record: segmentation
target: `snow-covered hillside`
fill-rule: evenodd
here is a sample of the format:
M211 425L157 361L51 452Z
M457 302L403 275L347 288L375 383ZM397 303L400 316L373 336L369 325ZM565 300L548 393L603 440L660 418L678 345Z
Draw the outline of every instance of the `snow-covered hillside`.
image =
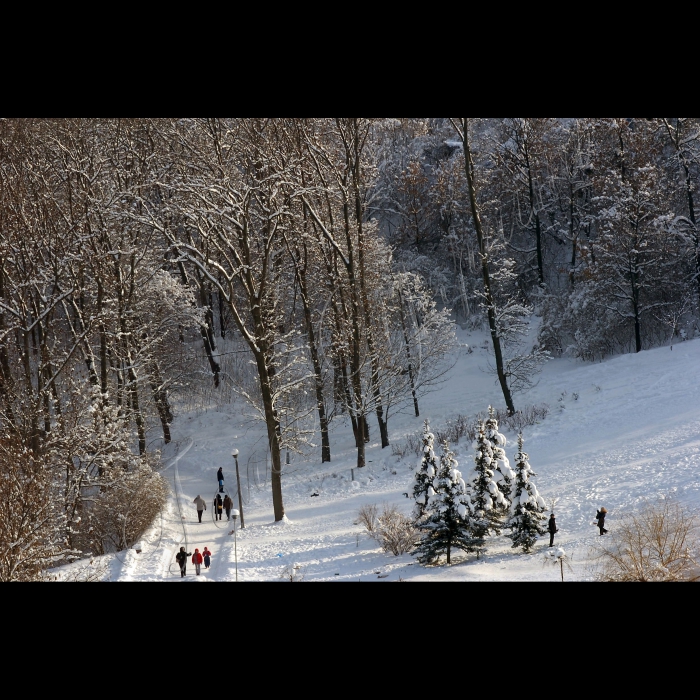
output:
M507 537L488 539L485 557L454 553L452 566L422 567L408 554L397 557L384 553L355 520L362 504L396 503L407 514L413 503L402 494L410 492L417 458L412 452L402 458L378 446L376 422L370 422L373 440L367 450L368 467L353 471L356 457L350 427L339 419L332 423L332 463L320 464L320 454L307 461L294 458L282 477L287 522L275 525L264 465L261 427L245 417L245 408L233 405L228 412L210 410L178 415L173 425L174 444L167 446L165 475L174 490L166 512L143 540L140 554L133 550L92 560L94 571L106 580L195 582L284 580L290 573L304 581L403 581L423 580L498 581L559 581L559 568L543 566L549 538L543 537L529 556L511 548ZM554 498L559 533L555 542L567 552L572 569L564 571L566 580L592 580L591 563L599 537L593 522L598 507L608 508L607 526L613 533L617 517L648 499L673 493L682 503L700 508L700 408L696 399L700 380L700 339L587 365L570 359L555 359L546 364L537 387L515 397L516 409L546 403L551 409L545 420L524 430L524 449L536 474L535 484L548 503ZM389 427L392 444L400 445L406 434L421 431L425 417L435 431L456 414L471 415L504 405L496 382L486 371L488 348L485 335L460 332L463 348L446 384L420 402L421 418L407 414L391 417ZM234 447L238 449L243 486L245 528L233 536L231 523L213 521L211 510L218 467L223 467L226 488L235 493ZM181 545L189 552L208 546L213 552L212 567L196 577L191 563L183 580L173 558ZM452 447L463 471L472 466L473 447L464 440ZM202 523L198 523L193 499L200 493L209 504ZM512 463L517 447L517 436L500 426L508 441L505 452ZM85 565L85 561L56 572L61 578Z

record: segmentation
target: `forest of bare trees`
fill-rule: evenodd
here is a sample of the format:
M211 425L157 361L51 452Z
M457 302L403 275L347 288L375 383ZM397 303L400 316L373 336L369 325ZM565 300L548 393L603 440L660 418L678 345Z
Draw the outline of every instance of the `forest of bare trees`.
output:
M397 410L419 415L421 397L438 387L452 363L456 324L490 332L494 374L509 414L547 357L566 354L587 361L644 349L697 334L700 261L694 199L699 157L698 119L651 118L415 118L41 119L0 119L0 546L0 581L36 578L54 563L128 547L142 535L166 501L167 486L159 473L161 449L171 441L171 427L183 398L202 388L244 401L265 427L272 467L272 506L275 521L284 520L283 453L293 450L327 462L333 459L330 423L344 415L354 435L360 469L371 434L388 447L390 418ZM246 359L233 374L222 362L222 347ZM533 322L539 329L537 343L524 343Z

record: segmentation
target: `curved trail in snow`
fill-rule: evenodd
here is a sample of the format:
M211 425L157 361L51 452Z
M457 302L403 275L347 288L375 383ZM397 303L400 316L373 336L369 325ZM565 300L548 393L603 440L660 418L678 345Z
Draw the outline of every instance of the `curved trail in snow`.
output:
M182 452L178 448L178 453L174 456L165 468L164 471L173 466L173 476L174 490L178 513L183 530L183 539L186 552L188 548L188 529L182 501L183 493L179 472L177 464L189 451L194 443L193 437L188 437ZM179 568L174 560L175 555L171 553L171 557L167 567L162 573L163 577L175 575L179 573ZM176 570L172 571L175 564ZM178 547L183 545L179 542Z
M160 512L160 532L157 543L153 546L152 551L142 554L137 554L131 549L116 554L115 557L120 564L116 580L131 581L139 578L139 573L153 565L154 556L160 556L161 560L156 567L156 575L164 579L175 573L179 573L179 567L175 567L178 571L171 571L174 562L172 553L169 548L163 549L163 537L165 529L166 507ZM178 513L182 513L181 502L182 491L177 470L177 462L186 455L193 444L193 440L189 438L183 443L182 450L180 444L176 442L176 454L167 462L160 472L162 474L171 467L175 467L173 478L174 484L174 492ZM179 514L180 522L183 532L183 540L187 541L187 531L185 522Z
M172 458L165 469L173 467L173 481L175 501L177 505L176 516L179 520L183 533L182 539L166 560L164 552L161 576L168 579L179 577L180 571L174 557L180 546L184 545L187 552L194 552L195 547L202 551L205 544L213 551L210 569L206 571L202 565L202 578L215 581L219 579L220 572L226 574L230 547L228 542L231 538L227 535L232 529L232 522L214 520L212 507L213 497L207 500L207 509L200 524L195 520L195 533L189 523L189 513L193 510L189 503L189 496L185 500L185 491L182 484L178 463L195 445L194 437L188 437L183 448ZM188 557L187 580L194 574L194 566ZM213 532L208 520L212 520L214 528ZM226 557L227 563L221 563ZM224 494L229 492L225 489Z

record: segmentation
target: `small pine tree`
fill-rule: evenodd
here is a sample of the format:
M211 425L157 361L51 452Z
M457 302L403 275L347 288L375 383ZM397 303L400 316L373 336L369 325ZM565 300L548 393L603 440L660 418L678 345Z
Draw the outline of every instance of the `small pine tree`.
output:
M447 442L444 442L437 476L433 480L434 495L428 500L426 517L417 527L424 533L413 555L418 555L418 561L422 564L434 563L442 554L446 554L447 564L451 564L451 550L455 548L468 552L475 552L479 555L483 549L483 537L474 533L475 525L466 484L461 473L457 468L458 464Z
M507 502L494 478L494 464L492 444L486 435L484 422L479 421L477 425L478 436L475 445L475 464L472 478L470 483L471 489L471 503L479 534L482 538L490 533L500 534L504 519L503 511L507 506Z
M434 442L434 435L430 431L428 419L424 420L424 429L422 438L423 446L423 451L421 461L418 466L415 473L413 491L413 496L415 501L414 518L417 522L424 517L429 499L434 493L432 483L438 471L438 462L433 450Z
M515 474L511 468L504 449L507 443L505 436L498 431L498 423L493 407L489 405L488 410L489 416L485 423L485 434L487 438L491 443L493 452L493 464L492 468L495 473L495 479L506 501L505 505L501 507L506 510L510 504L513 488L513 483L515 479Z
M515 491L511 507L511 513L506 525L510 530L508 537L513 541L512 548L521 547L525 553L529 553L538 537L546 533L547 529L545 522L546 503L529 477L536 476L529 463L527 453L523 453L523 436L519 433L518 440L518 452L514 455L516 470Z

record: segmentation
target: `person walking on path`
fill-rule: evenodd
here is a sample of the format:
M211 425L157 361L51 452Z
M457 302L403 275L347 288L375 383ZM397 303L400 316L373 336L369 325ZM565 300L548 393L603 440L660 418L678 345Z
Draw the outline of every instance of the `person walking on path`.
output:
M550 534L550 540L549 547L553 547L554 540L554 536L558 531L556 524L555 517L554 513L551 513L548 523L548 530Z
M193 502L196 504L198 514L199 522L202 523L202 514L205 509L206 511L206 505L205 501L201 497L201 495L197 495Z
M219 492L223 493L224 489L223 484L224 480L222 467L221 466L218 470L217 474L217 478L219 486Z
M605 519L607 512L606 508L602 507L597 513L596 517L597 523L601 536L607 533L609 531L604 527Z
M227 493L223 501L223 506L226 511L227 517L230 522L231 511L233 507L233 503L229 495Z
M211 560L211 551L205 546L202 555L203 553L203 560L205 568L205 569L209 569L210 568Z
M217 494L214 501L215 507L215 521L218 515L218 520L222 520L223 505L223 501L219 492Z
M201 571L201 565L203 562L203 557L198 548L196 548L194 553L192 557L192 562L195 567L196 575L200 575Z
M176 559L180 567L181 573L181 577L185 577L186 573L186 565L188 557L192 556L191 553L187 553L184 546L182 546L177 554Z

